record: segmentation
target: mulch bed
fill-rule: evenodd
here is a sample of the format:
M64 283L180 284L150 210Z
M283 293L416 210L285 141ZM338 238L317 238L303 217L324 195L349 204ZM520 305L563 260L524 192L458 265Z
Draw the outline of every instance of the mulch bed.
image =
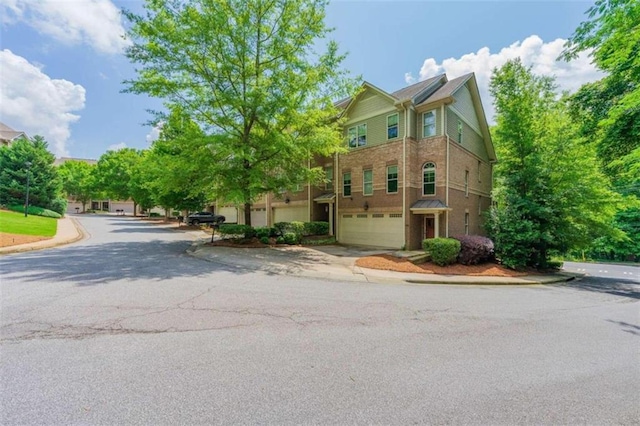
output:
M386 270L398 272L421 273L447 275L495 276L504 277L516 277L528 275L528 273L515 271L493 263L478 265L466 265L456 264L444 267L439 266L429 262L416 265L405 259L396 258L394 256L381 254L364 257L356 260L355 264L360 267L372 269Z
M38 241L51 239L51 237L47 237L26 235L14 234L4 233L0 233L0 247L5 247L23 244L30 243Z

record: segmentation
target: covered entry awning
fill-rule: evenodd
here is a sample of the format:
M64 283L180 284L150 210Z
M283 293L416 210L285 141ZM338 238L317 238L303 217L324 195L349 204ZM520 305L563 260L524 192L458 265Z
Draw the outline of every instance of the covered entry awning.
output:
M335 193L326 193L314 198L314 202L321 203L334 203L335 201Z
M438 213L453 210L446 206L442 201L438 200L418 200L410 207L410 211L415 214L423 214Z

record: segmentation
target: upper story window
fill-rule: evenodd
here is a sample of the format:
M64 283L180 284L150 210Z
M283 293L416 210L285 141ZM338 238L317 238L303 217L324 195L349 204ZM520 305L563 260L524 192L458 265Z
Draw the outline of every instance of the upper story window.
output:
M457 123L458 141L460 143L462 143L463 139L463 125L462 121L458 119Z
M398 193L398 165L387 166L387 193Z
M398 126L399 116L397 113L386 117L388 118L387 119L387 139L393 139L398 137Z
M351 173L349 172L347 173L343 173L343 196L346 197L350 197L351 195Z
M325 170L325 190L333 190L333 167L326 167Z
M436 174L436 170L435 163L430 162L424 164L423 169L423 196L431 196L436 194L435 182Z
M465 170L464 184L465 196L468 197L469 193L469 171L467 170Z
M428 137L436 135L436 118L435 111L431 111L423 113L423 137Z
M348 129L348 133L349 147L352 148L366 146L367 142L367 124L365 123L357 126L352 127Z
M363 195L372 195L373 193L373 172L372 168L367 170L363 170Z

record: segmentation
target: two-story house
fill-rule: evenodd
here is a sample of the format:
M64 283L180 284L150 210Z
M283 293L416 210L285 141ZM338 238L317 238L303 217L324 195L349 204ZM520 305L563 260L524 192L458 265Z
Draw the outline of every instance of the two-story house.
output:
M330 228L340 243L381 247L415 249L420 247L422 239L467 234L482 234L483 213L491 206L492 166L496 157L474 74L468 74L449 81L445 75L437 76L391 93L365 82L358 96L338 102L345 118L344 133L348 151L325 159L316 158L316 164L324 167L328 181L322 187L302 185L296 191L266 196L252 207L252 225L259 226L284 221L326 220L330 222ZM242 218L223 206L219 211L235 218Z

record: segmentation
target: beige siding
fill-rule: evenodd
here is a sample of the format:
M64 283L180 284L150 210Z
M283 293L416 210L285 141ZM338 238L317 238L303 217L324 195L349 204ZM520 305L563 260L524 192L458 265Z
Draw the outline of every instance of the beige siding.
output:
M471 94L467 86L465 85L458 90L454 95L455 101L454 107L471 125L477 129L480 129L480 126L471 95Z
M385 110L391 111L396 108L393 107L394 101L370 89L368 89L360 95L353 106L348 110L349 122L354 121L377 114Z
M451 140L460 143L458 139L458 120L462 120L463 129L462 146L466 149L485 161L488 161L488 157L483 138L460 117L458 115L454 110L447 108L447 132Z
M347 145L348 143L348 129L366 123L367 125L367 145L362 147L358 147L354 149L359 149L372 146L379 145L392 141L398 140L404 138L404 112L398 112L395 110L361 121L349 121L349 124L345 125L344 132L343 131ZM387 117L396 113L398 114L398 137L393 139L387 139Z

